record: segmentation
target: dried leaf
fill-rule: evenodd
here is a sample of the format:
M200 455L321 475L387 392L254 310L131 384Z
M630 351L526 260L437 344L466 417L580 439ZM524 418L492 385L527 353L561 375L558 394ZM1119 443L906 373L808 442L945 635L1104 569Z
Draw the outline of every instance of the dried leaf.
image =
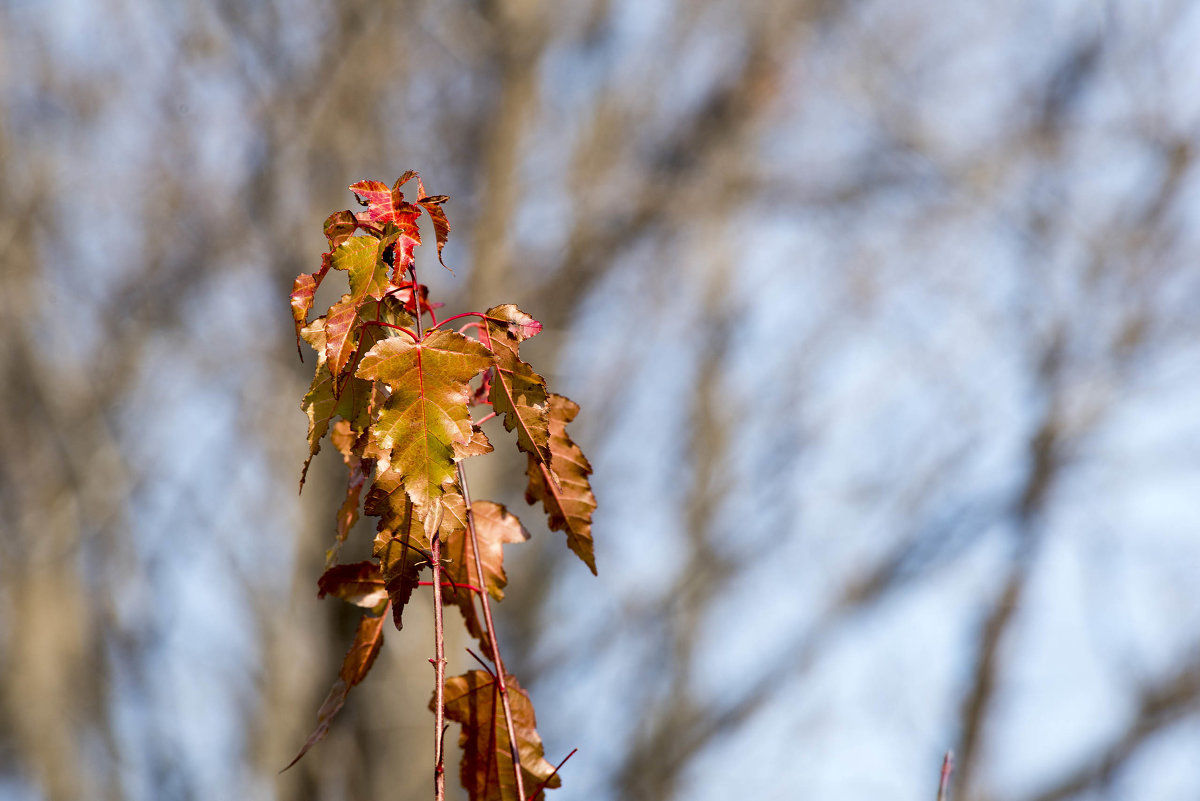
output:
M524 801L517 793L509 739L497 681L485 671L476 670L446 680L443 705L447 718L463 725L458 744L463 750L461 779L471 801ZM525 788L529 792L545 783L547 787L559 787L562 781L554 772L554 766L544 759L543 743L537 732L534 710L528 695L509 674L505 679Z
M327 595L331 595L349 603L369 609L375 609L377 614L382 612L382 605L388 601L388 594L378 565L368 560L349 564L336 565L327 569L318 580L318 598L323 598Z
M456 531L444 539L443 555L447 561L446 572L451 581L486 589L495 600L502 600L507 580L503 567L503 544L526 542L530 536L517 517L508 511L503 505L488 501L474 501L472 508L483 573L482 581L475 566L474 553L465 519L455 526Z
M342 707L351 688L362 681L369 671L382 646L384 616L367 614L360 621L354 642L346 655L338 677L318 712L318 725L303 745L298 754L283 770L289 769L326 735L333 718Z
M566 532L569 548L592 570L596 574L591 529L592 514L597 504L588 478L593 469L580 449L566 433L566 425L578 414L579 406L562 395L549 394L549 418L551 461L549 468L532 456L528 457L527 473L529 480L525 496L530 505L540 500L547 514L550 529Z
M486 311L483 330L485 342L495 355L496 363L489 399L497 413L503 413L506 431L516 430L518 447L544 464L549 464L551 457L549 441L548 397L544 378L535 372L530 365L520 359L518 353L520 343L541 331L541 324L512 304L503 304Z
M473 433L467 406L470 390L468 381L492 364L491 353L480 344L455 332L436 330L418 344L403 336L378 342L361 360L356 375L366 379L383 381L393 390L371 428L371 440L379 450L389 454L389 464L379 466L397 470L410 498L422 511L444 491L442 485L453 481L457 456L454 446L468 443Z

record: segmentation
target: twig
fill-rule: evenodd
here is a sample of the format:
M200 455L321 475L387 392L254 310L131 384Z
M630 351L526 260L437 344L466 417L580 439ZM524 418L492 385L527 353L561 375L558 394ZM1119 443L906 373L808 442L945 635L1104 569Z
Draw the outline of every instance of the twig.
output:
M558 773L561 768L579 749L575 748L557 765L549 776L542 782L534 793L529 797L528 801L534 801L540 793L542 793L546 786Z
M431 536L431 558L435 637L435 657L432 661L435 669L435 697L434 701L435 731L434 759L435 765L435 801L445 801L444 746L444 732L446 727L444 717L444 695L445 673L443 613L442 603L441 550L440 537L436 531ZM420 342L423 337L421 313L419 299L417 303L416 324L416 341ZM414 300L419 298L415 268L409 268L413 281Z
M517 798L525 799L523 775L505 678L506 673L500 653L492 618L488 593L484 592L479 594L482 602L489 643L497 673L497 685L504 712L511 756L514 764L515 786ZM466 510L467 529L470 537L475 565L479 581L483 584L483 572L478 542L466 475L463 464L459 462L457 469L458 478Z
M948 794L949 782L953 769L953 750L948 750L945 754L941 770L939 785L937 796L937 801L948 801Z

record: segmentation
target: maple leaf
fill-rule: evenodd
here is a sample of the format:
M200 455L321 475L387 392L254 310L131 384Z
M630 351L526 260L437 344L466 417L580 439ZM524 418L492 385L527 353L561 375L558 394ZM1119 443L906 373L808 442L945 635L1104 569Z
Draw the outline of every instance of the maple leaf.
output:
M445 680L444 707L447 718L463 725L458 744L462 747L461 780L472 801L524 801L517 793L509 738L496 679L485 671L476 670ZM505 679L525 788L558 787L562 783L553 766L545 760L542 741L537 732L533 706L528 695L513 676L507 675Z
M354 642L345 657L338 677L318 712L318 724L295 757L283 770L287 770L295 764L326 735L333 718L343 706L351 688L359 683L365 678L382 647L384 615L366 614L360 621Z
M363 487L373 468L373 462L369 459L352 457L346 461L351 462L345 498L337 514L337 527L335 545L326 552L326 564L330 565L335 561L342 546L348 536L350 530L358 520L360 501Z
M546 464L550 463L548 404L548 397L544 378L535 372L530 365L520 359L518 353L520 343L540 332L542 325L511 303L490 308L484 315L483 338L497 359L488 397L495 410L504 415L504 427L509 431L516 429L518 448Z
M592 514L597 505L588 477L593 470L583 453L566 432L566 426L578 414L579 406L566 397L551 393L549 397L549 420L551 461L549 466L528 455L527 473L529 480L525 496L528 503L532 504L540 500L548 516L549 528L566 532L569 548L596 574L591 530Z
M372 180L359 181L349 187L367 207L366 211L360 213L356 219L372 223L396 226L397 234L392 247L393 270L392 283L399 285L402 277L414 264L414 248L422 243L417 222L422 207L405 201L400 187L414 176L415 172L409 171L402 176L390 190L383 182Z
M450 269L442 259L442 253L450 232L450 226L442 206L449 198L443 195L435 196L424 196L424 189L418 177L419 195L417 202L429 215L434 227L437 255L442 266Z
M326 219L323 228L331 252L353 235L359 224L350 210L344 210L332 214Z
M479 547L480 562L483 568L482 581L475 564L474 552L464 516L454 527L454 531L446 538L442 553L447 560L446 571L448 578L455 583L485 588L495 600L502 600L507 580L503 567L503 544L525 542L531 537L517 517L500 504L489 501L474 501L471 506Z
M366 298L381 298L389 288L387 267L380 258L380 240L372 236L349 237L331 253L330 261L333 269L347 271L350 290L349 299L357 305L361 305Z
M418 343L404 337L393 337L377 343L361 359L356 375L365 379L383 381L392 390L370 430L372 441L379 451L389 454L388 464L380 464L381 471L390 468L398 471L411 500L423 509L444 492L443 484L453 483L457 456L455 446L465 444L472 438L472 426L467 405L470 379L492 364L491 352L478 343L452 331L434 330Z
M380 517L372 554L380 561L380 572L391 600L394 622L397 629L401 629L403 609L418 585L420 568L431 562L430 543L410 501L405 493L400 475L394 470L379 473L368 493L365 505L366 513Z
M382 606L390 600L378 565L368 560L355 563L335 565L327 569L318 580L318 598L323 598L327 595L331 595L349 603L362 607L375 610L376 615L382 613Z
M324 254L321 269L312 274L302 273L295 278L290 298L290 302L295 326L297 348L303 362L303 352L300 345L303 329L308 323L307 316L312 307L317 289L330 268L329 254Z
M322 317L314 321L303 329L302 336L318 353L318 359L311 384L302 401L301 407L309 419L308 438L310 449L303 468L300 484L302 490L310 460L320 450L320 443L335 416L341 416L354 430L362 430L366 425L369 415L371 392L371 382L351 377L339 396L335 396L334 375L325 367L326 337L325 328L326 318Z

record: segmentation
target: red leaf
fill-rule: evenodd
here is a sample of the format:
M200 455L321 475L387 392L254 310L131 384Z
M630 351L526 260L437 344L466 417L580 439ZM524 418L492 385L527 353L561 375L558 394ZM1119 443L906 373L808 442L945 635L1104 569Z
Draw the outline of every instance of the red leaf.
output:
M360 621L354 642L346 655L338 677L318 712L318 725L303 745L297 755L283 770L289 769L326 735L333 718L343 706L351 688L364 679L381 649L383 640L383 616L367 614Z

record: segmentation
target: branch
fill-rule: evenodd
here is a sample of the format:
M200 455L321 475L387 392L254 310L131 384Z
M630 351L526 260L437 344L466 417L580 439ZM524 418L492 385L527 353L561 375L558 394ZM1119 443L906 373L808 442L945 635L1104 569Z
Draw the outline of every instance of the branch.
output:
M506 674L499 648L490 607L489 593L480 593L489 643L496 668L496 685L500 695L514 768L516 790L518 798L524 799L523 773L505 678ZM459 462L457 466L458 478L466 511L466 519L477 575L481 584L483 583L483 572L467 479L463 464ZM441 602L435 599L435 603Z

